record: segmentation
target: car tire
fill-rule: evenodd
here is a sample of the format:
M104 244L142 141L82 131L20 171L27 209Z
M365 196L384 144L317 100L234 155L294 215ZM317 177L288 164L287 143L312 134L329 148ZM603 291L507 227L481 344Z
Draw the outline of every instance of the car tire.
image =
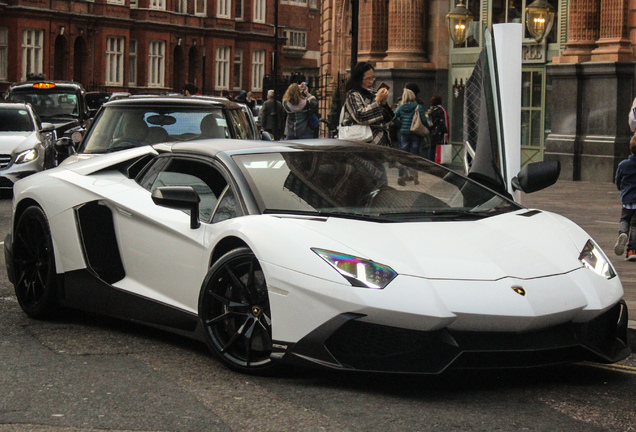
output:
M199 299L199 317L203 325L206 343L211 351L229 368L245 373L267 375L277 372L279 362L271 358L272 346L271 315L266 281L258 260L249 248L243 247L228 252L212 265L204 281Z
M15 274L14 286L18 301L23 311L32 318L48 318L58 311L57 286L57 280L54 251L49 225L46 216L41 208L37 206L30 206L20 216L16 225L13 237L13 251Z

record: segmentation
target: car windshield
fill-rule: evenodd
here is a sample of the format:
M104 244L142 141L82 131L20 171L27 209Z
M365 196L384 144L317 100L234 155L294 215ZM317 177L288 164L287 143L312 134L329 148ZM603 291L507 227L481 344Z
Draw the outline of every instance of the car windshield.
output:
M99 113L82 144L79 153L92 154L98 154L111 152L133 147L169 142L214 138L235 138L254 139L251 135L248 121L240 110L229 110L225 111L220 108L207 106L178 108L172 107L105 106ZM229 125L231 121L233 128Z
M34 122L26 109L17 109L14 108L10 109L0 109L0 132L33 132L35 129Z
M75 119L79 117L78 101L78 97L75 93L50 90L44 90L31 89L27 90L13 90L10 95L10 99L16 101L23 101L31 104L34 109L42 120L54 122L62 120Z
M305 151L237 155L232 156L250 184L262 213L277 213L319 215L365 219L383 222L478 219L520 209L514 202L452 171L421 158L399 152L340 148L331 150L320 149Z

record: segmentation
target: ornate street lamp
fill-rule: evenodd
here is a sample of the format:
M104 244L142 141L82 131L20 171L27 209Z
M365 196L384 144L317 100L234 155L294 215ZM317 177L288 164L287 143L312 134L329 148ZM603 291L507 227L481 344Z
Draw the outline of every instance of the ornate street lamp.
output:
M539 43L543 40L543 39L550 31L554 21L555 12L555 8L549 4L547 0L536 0L526 7L526 25L529 32L534 39Z
M463 44L466 39L468 29L469 29L474 18L473 14L468 10L462 2L462 0L460 0L454 9L445 16L448 22L450 35L456 46Z

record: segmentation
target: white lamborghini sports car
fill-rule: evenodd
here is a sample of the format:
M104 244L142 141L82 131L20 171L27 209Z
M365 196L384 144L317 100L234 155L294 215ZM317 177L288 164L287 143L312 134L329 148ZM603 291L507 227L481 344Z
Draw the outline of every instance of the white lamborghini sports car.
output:
M132 320L200 339L226 366L248 373L269 373L290 362L348 370L412 373L439 373L450 368L530 367L586 360L609 363L623 359L631 353L626 342L627 313L617 272L599 247L581 228L559 215L523 207L507 196L446 168L405 152L369 145L327 139L292 142L206 140L134 148L48 170L15 183L12 231L5 241L6 265L23 312L36 319L62 313L69 307ZM522 170L511 182L528 193L554 181L554 164L544 164ZM406 185L398 184L398 172L409 173Z

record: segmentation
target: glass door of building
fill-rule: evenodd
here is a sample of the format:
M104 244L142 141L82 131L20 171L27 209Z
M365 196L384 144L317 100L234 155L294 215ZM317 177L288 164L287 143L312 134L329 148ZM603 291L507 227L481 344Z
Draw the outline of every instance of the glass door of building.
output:
M544 132L545 128L545 117L544 113L545 105L544 101L545 75L543 68L529 68L522 68L521 124L521 167L528 163L542 161L543 157L545 136Z

